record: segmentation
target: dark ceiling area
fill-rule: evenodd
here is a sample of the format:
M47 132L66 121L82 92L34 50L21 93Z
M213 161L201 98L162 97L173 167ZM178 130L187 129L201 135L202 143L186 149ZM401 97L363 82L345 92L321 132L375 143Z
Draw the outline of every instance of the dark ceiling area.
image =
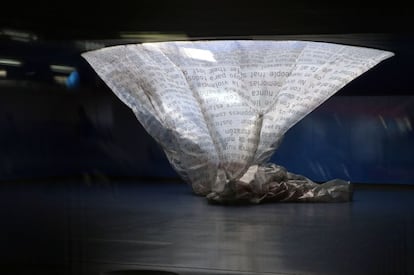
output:
M395 1L376 1L376 3L368 4L361 1L332 1L328 2L306 1L266 1L262 0L250 1L238 1L220 0L198 1L193 0L169 1L141 0L140 1L94 2L86 1L80 4L76 2L46 1L34 1L30 4L18 4L11 8L4 9L0 20L0 24L4 27L23 29L35 32L43 39L109 39L118 37L119 32L126 31L184 33L191 37L216 37L225 36L311 34L366 33L404 33L412 31L412 9L401 2Z
M27 3L17 3L12 7L3 8L0 20L0 58L15 59L22 61L21 67L7 67L8 79L27 80L50 80L53 76L49 69L50 63L71 66L79 72L82 83L94 87L98 83L102 84L92 70L79 55L85 51L116 44L174 40L225 39L311 40L377 48L394 52L395 56L352 82L339 92L338 95L366 95L413 94L412 80L412 65L414 61L414 33L412 27L412 9L397 1L383 3L379 2L369 5L360 1L334 1L325 3L301 0L293 1L237 1L221 0L199 1L194 0L168 1L142 0L141 1L95 2L86 1L81 4L74 2L47 1Z

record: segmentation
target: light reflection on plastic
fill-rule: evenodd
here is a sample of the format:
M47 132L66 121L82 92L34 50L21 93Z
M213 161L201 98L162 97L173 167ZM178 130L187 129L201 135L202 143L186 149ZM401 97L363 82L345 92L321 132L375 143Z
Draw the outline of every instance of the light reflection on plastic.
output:
M5 70L0 70L0 78L7 78L7 71Z
M226 92L226 96L223 96L223 92L222 91L218 89L205 88L203 89L199 89L202 96L206 101L210 102L215 101L215 103L220 103L230 105L237 105L241 104L241 100L240 96L236 93L232 93L228 91Z
M190 58L195 59L212 62L217 62L212 52L207 50L191 48L180 48L180 52L186 56Z

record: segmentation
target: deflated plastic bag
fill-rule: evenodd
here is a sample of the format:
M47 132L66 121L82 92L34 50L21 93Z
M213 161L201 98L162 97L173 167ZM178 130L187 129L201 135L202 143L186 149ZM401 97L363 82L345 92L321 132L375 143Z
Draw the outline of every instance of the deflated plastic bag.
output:
M118 97L131 108L140 122L151 136L162 146L171 164L183 179L190 184L196 194L205 195L210 201L221 203L245 201L255 203L266 201L347 201L351 199L352 193L350 182L335 180L322 184L317 184L304 177L287 172L285 168L272 164L266 164L280 143L284 134L294 125L345 85L383 60L392 56L391 52L373 49L328 43L297 41L197 41L193 42L170 42L123 45L104 48L81 54Z

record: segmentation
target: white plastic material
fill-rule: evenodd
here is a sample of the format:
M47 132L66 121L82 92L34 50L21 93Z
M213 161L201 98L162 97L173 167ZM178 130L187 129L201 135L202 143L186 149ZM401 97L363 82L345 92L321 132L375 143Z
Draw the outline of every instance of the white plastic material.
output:
M329 183L320 196L320 186L303 177L302 188L305 184L309 187L298 196L276 197L270 190L269 183L290 186L288 193L296 192L301 189L284 184L297 178L288 173L277 181L273 178L263 181L263 171L274 172L283 168L265 164L277 148L284 134L294 125L345 85L383 60L392 56L391 52L373 49L328 43L300 41L198 41L194 42L169 42L125 45L110 47L84 53L84 57L119 98L133 110L141 124L162 146L172 166L192 187L194 192L215 201L247 200L253 202L261 201L265 198L279 200L311 200L347 200L350 196L349 184L343 182ZM250 181L243 181L249 168ZM334 195L336 189L343 191L341 196Z

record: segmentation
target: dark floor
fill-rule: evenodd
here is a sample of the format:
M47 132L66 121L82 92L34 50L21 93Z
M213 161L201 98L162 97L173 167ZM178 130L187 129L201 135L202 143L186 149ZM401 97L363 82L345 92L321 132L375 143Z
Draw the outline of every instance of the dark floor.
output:
M110 182L106 180L89 180L80 182L18 183L0 185L0 274L111 274L106 272L113 270L163 270L183 274L414 274L414 187L385 188L376 186L355 189L354 202L329 204L279 203L250 206L221 206L208 204L204 198L193 196L188 185L177 183Z

